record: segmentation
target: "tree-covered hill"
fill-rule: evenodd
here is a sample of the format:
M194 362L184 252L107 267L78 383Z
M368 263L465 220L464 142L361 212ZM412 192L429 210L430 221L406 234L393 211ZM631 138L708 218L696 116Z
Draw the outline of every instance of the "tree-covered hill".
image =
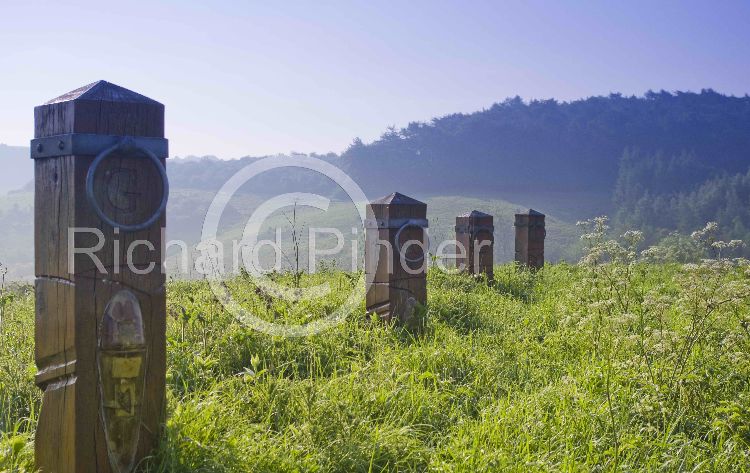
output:
M676 230L696 228L708 220L719 220L729 237L749 238L750 179L746 176L750 162L750 97L726 96L708 89L697 93L648 92L642 97L615 94L564 103L553 100L525 102L518 98L509 99L480 112L445 116L426 123L412 123L400 130L392 128L370 145L356 138L340 159L350 174L371 194L378 194L392 188L411 189L416 192L491 195L518 202L534 200L537 206L554 208L560 215L565 207L572 218L581 218L597 212L616 214L619 226L635 226L652 231L656 239Z
M746 171L750 160L750 97L725 96L709 89L700 93L680 92L649 92L641 97L614 94L568 102L549 100L525 102L516 96L472 114L454 114L424 122L414 122L401 129L390 128L376 141L366 144L357 137L342 155L317 155L347 170L369 194L374 196L400 188L429 193L506 193L536 189L540 191L602 191L611 193L617 179L623 152L637 148L645 159L658 153L668 157L689 154L707 175L719 172L737 173ZM212 159L171 161L171 176L176 187L217 189L231 174L255 158L246 157L239 160L223 161ZM288 172L283 182L290 185L294 183Z
M657 153L673 157L689 152L708 174L719 172L737 173L746 171L750 160L750 97L728 97L710 90L699 93L648 92L642 97L627 97L617 94L568 102L551 100L524 102L518 97L494 104L488 109L470 114L456 114L435 119L428 123L412 123L400 130L390 128L378 141L365 145L357 138L341 158L348 162L349 170L370 189L381 187L386 182L395 180L427 191L446 190L457 192L470 188L477 192L510 192L535 188L540 190L575 191L582 189L610 192L617 179L621 157L627 148L637 148L647 157Z
M676 230L686 234L710 221L717 220L725 238L750 239L750 97L725 96L709 89L699 92L649 92L640 97L615 94L567 102L551 100L525 102L516 96L472 114L454 114L396 129L392 127L371 144L356 138L342 154L313 155L344 169L372 199L397 190L424 199L449 196L478 199L488 208L503 200L522 207L534 207L567 224L596 215L613 214L615 227L644 229L651 239L646 244L656 243ZM172 234L192 241L197 237L205 211L213 195L231 176L258 157L225 160L209 158L170 159L167 166L173 194L168 211ZM333 182L311 170L285 167L265 173L243 186L229 221L239 224L253 210L249 202L286 192L313 192L332 197L345 197ZM16 207L0 204L0 220L5 222L9 240L4 258L15 265L30 261L30 255L14 250L31 236L31 217L18 216ZM0 158L12 151L7 159L22 162L27 178L11 177L18 186L32 178L28 150L0 146ZM553 253L561 255L569 252L556 246Z
M401 129L389 128L377 141L367 144L357 137L343 154L320 156L348 172L371 198L397 190L425 195L460 195L478 197L497 197L522 204L527 203L574 220L598 213L618 214L618 222L653 228L657 236L672 230L698 227L707 221L734 213L720 201L707 206L705 201L686 203L707 196L702 186L716 186L728 178L734 187L746 185L738 176L747 172L750 161L750 97L726 96L709 89L699 92L649 92L640 97L614 94L567 102L551 100L525 102L516 96L472 114L454 114L424 122L414 122ZM256 158L229 161L171 161L169 171L175 187L215 190L239 168ZM330 181L307 170L276 170L246 188L248 192L264 194L306 186L322 192L335 193ZM661 212L686 214L679 225L655 215ZM750 223L741 215L739 226L733 215L723 228L750 228ZM736 189L740 205L750 204L743 196L750 193L750 188ZM703 208L692 219L690 208ZM686 207L677 211L677 202Z

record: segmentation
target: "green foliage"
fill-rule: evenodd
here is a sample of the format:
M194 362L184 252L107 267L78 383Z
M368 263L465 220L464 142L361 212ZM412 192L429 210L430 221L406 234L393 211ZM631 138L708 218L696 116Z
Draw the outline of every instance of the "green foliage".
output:
M715 163L699 161L694 154L683 152L668 158L659 152L653 155L633 150L626 150L621 161L619 175L613 198L617 212L614 220L618 228L639 228L651 236L649 243L654 243L660 239L666 239L675 231L686 233L708 221L716 221L721 228L721 237L748 241L750 237L750 173L746 166L734 166L730 169L723 168ZM668 243L679 243L670 238Z
M747 132L750 121L750 97L726 97L709 89L698 93L649 92L642 97L615 94L567 102L548 100L522 101L518 96L472 114L454 114L434 119L428 123L415 122L400 130L390 129L372 144L351 146L341 157L353 177L375 195L388 192L382 187L413 189L418 192L462 194L469 191L480 195L525 192L531 187L536 193L562 192L573 194L582 190L611 192L617 180L619 159L626 149L639 148L639 157L648 158L658 154L665 156L660 165L669 187L686 190L702 178L701 171L707 168L732 174L747 171L747 153L750 148L750 136ZM637 166L646 163L647 159L638 159Z
M733 238L744 238L750 231L750 197L747 158L750 146L750 97L728 97L709 89L696 93L649 92L641 97L614 94L571 101L508 99L472 114L452 114L425 122L414 122L401 129L389 128L374 142L365 144L357 138L343 154L319 156L346 171L372 198L398 189L408 189L411 196L448 195L498 197L560 215L558 208L576 209L573 220L612 210L622 228L639 228L657 240L675 230L684 232L709 220L717 221L728 231L734 231L735 217L745 234L733 234ZM168 170L173 188L215 191L233 174L256 157L237 160L172 161ZM283 169L241 190L265 196L304 188L325 195L342 197L326 178L304 170Z
M168 420L160 450L141 467L147 472L412 471L747 471L750 467L750 270L745 262L719 258L691 265L645 263L638 249L640 234L628 233L623 240L608 239L605 220L598 220L586 237L587 258L579 265L548 265L534 272L508 265L496 267L496 282L431 270L428 276L429 302L423 329L416 333L366 317L362 306L334 329L306 338L271 337L248 329L222 309L204 282L171 281L168 290ZM32 461L33 422L39 405L39 393L32 382L33 295L26 289L10 302L0 338L9 356L0 358L0 398L4 415L0 443L0 471L28 471ZM333 291L314 303L292 304L269 300L249 277L240 276L228 284L242 304L266 320L298 323L324 316L347 295L356 279L331 267L319 273L302 276L301 287L328 282ZM272 277L293 287L293 274L280 274Z
M12 285L8 288L4 286L0 290L0 471L19 472L33 471L33 430L42 393L34 384L35 368L33 362L34 332L34 296L32 287L25 285Z

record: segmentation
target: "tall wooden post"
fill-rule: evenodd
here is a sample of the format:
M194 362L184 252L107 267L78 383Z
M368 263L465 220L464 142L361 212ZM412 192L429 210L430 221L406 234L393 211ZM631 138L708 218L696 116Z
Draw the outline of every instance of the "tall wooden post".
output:
M165 277L162 270L162 233L168 186L164 169L167 147L164 137L164 106L156 101L102 80L68 93L35 108L35 137L30 146L35 168L35 257L36 293L35 356L38 369L35 382L44 392L36 435L36 465L43 473L127 473L157 445L165 409Z
M426 217L426 204L399 193L395 193L369 203L366 226L365 271L369 286L366 297L367 310L376 313L383 319L389 321L394 320L407 325L411 323L414 312L418 305L426 305L426 284L427 254L426 229L428 225Z
M546 236L545 223L545 215L532 209L527 212L521 213L515 215L515 261L520 264L536 269L540 268L544 266L544 241Z
M470 274L475 275L485 274L490 282L493 278L493 263L494 233L493 216L473 209L473 211L456 217L456 239L463 249L456 261L457 268L462 269Z

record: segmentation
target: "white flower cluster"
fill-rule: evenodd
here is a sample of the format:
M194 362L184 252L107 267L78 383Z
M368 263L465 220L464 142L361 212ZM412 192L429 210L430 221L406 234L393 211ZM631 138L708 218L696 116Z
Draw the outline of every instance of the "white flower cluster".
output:
M579 265L583 274L571 295L570 309L561 322L576 337L588 337L594 354L621 370L625 370L641 384L652 384L660 394L658 402L692 387L690 378L699 367L693 366L695 353L715 353L738 360L747 355L750 338L750 317L746 316L750 307L750 265L747 259L729 257L730 252L743 247L744 243L738 240L722 241L715 237L719 230L715 222L692 234L692 240L705 250L704 258L678 267L649 264L655 261L665 261L663 248L653 247L639 253L638 246L643 240L643 233L629 230L616 239L609 238L606 216L578 223L587 232L581 237L587 250Z

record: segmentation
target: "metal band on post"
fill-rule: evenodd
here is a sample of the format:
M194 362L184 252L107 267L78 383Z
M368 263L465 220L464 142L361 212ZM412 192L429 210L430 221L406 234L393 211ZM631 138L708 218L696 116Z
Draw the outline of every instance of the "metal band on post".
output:
M462 233L468 233L473 241L480 233L485 232L491 235L494 235L494 225L473 225L470 224L466 225L456 225L455 230L457 234Z
M409 223L413 224L422 228L428 228L428 219L410 218L395 218L393 219L369 218L364 221L364 228L369 229L397 229Z
M470 239L473 240L477 240L479 235L482 233L488 233L491 239L494 235L494 230L492 230L488 228L480 228L470 232Z
M156 222L165 210L167 205L169 190L169 184L165 169L157 156L149 148L138 146L132 137L123 137L118 143L100 152L93 161L88 171L86 179L86 195L87 199L92 206L99 217L108 225L122 230L128 232L137 232L148 228ZM129 153L134 152L139 152L146 156L156 168L162 181L163 189L162 197L159 206L151 216L146 220L137 224L123 224L116 222L104 213L97 201L94 194L94 179L96 170L101 163L112 153L121 150Z
M103 150L117 144L123 139L123 135L104 135L88 133L68 133L32 139L30 145L31 159L41 159L71 155L97 155ZM140 136L129 136L128 138L139 148L144 148L150 150L159 158L168 158L168 140L164 138Z

